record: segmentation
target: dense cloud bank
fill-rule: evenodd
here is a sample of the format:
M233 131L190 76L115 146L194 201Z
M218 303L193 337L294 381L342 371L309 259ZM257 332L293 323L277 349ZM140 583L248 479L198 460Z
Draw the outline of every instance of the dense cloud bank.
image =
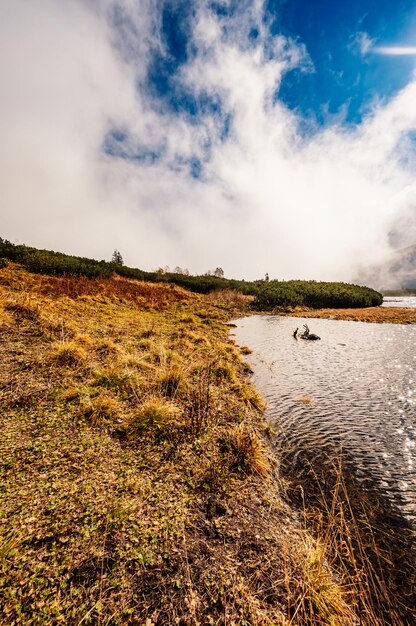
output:
M258 278L268 272L271 277L337 280L351 280L365 267L387 261L396 249L416 242L414 212L416 200L414 144L410 133L416 126L416 79L387 103L377 101L359 126L345 126L340 118L337 123L319 129L279 101L279 86L284 75L295 67L315 71L307 50L299 43L281 35L272 36L262 1L242 2L232 11L202 0L185 4L182 21L169 33L169 21L177 19L166 2L155 0L73 0L69 3L56 0L8 0L0 6L0 33L2 92L0 106L2 133L0 152L1 235L14 241L107 260L116 247L128 265L149 269L163 265L187 267L195 274L220 265L228 276ZM178 31L175 51L171 44Z

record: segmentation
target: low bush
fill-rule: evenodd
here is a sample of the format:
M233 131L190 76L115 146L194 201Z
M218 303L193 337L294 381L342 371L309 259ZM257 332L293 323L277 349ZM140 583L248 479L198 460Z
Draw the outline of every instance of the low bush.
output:
M382 304L382 295L371 288L338 282L325 282L292 280L293 281L272 281L260 287L255 297L254 306L259 309L272 309L277 307L296 306L304 306L314 308L356 308L378 306Z
M315 308L351 308L377 306L382 304L382 295L371 288L337 282L324 282L293 280L289 281L248 281L222 278L214 276L194 276L171 273L146 272L136 268L130 268L120 264L74 256L47 250L41 250L23 245L16 245L0 237L0 268L9 260L18 262L34 273L64 276L84 276L88 278L108 278L115 274L123 277L141 281L173 283L190 291L206 294L216 292L213 297L228 303L240 304L248 302L243 296L254 296L254 307L263 310L279 307L300 306Z

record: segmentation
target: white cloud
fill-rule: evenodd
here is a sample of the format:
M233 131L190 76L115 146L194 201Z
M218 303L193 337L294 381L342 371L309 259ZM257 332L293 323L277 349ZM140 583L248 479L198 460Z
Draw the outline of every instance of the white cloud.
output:
M403 56L416 55L416 46L390 46L382 47L384 46L379 46L374 48L374 52L378 54L384 55L399 56Z
M140 7L132 0L116 3L124 9L122 41L115 27L112 0L63 3L57 0L13 0L0 6L0 69L2 77L0 167L0 235L16 241L106 259L117 246L128 264L148 268L166 265L187 267L197 273L221 265L229 276L256 278L268 272L273 277L351 279L358 264L369 264L386 257L390 253L389 233L398 219L404 225L415 204L414 175L405 156L413 147L401 139L416 126L416 82L411 83L387 105L377 105L360 126L347 130L332 125L306 139L299 129L301 120L275 97L284 73L295 66L311 69L306 49L281 36L272 38L262 19L262 2L250 3L231 23L214 16L200 0L192 25L196 55L183 67L178 78L194 95L208 94L221 103L220 110L199 115L198 123L156 104L143 86L152 49L163 50L157 0L142 0ZM159 154L154 160L122 159L103 153L103 141L114 127L125 132L125 149L132 156L144 148ZM199 181L190 175L190 159L201 161L203 176ZM257 23L261 45L247 44L247 32Z
M368 33L363 31L358 31L355 35L351 44L352 49L358 51L362 56L366 56L373 48L376 40L370 37Z

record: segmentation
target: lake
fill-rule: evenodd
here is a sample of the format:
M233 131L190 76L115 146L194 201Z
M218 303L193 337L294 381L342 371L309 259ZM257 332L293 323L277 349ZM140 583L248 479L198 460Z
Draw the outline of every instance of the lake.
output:
M254 353L245 358L255 370L252 381L267 401L267 414L277 434L274 438L275 445L293 450L293 463L299 450L309 449L315 457L341 455L363 487L377 491L410 520L416 519L416 325L383 324L315 319L290 318L261 315L237 320L233 335L238 345L250 347ZM293 330L307 323L312 332L320 336L321 341L307 341L293 338Z
M384 296L382 306L387 307L416 308L416 296Z

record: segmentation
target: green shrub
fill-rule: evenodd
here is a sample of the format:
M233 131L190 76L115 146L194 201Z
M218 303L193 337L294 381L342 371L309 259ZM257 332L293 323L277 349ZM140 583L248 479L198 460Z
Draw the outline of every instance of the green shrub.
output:
M332 307L337 308L379 306L382 302L382 295L370 288L336 282L323 282L294 280L288 281L273 281L267 282L262 280L249 282L213 276L194 276L179 274L148 272L135 268L130 268L120 264L74 256L47 250L39 250L23 245L16 245L0 237L0 262L9 260L19 262L30 271L43 274L85 276L91 278L107 278L115 274L127 278L152 282L174 283L190 291L206 294L218 290L233 290L243 294L255 296L254 306L259 309L271 309L281 306L306 306L314 308Z
M382 305L382 295L375 290L365 287L337 282L293 281L272 281L261 286L258 290L254 302L254 306L259 309L271 309L281 306L304 306L314 308L357 308Z

